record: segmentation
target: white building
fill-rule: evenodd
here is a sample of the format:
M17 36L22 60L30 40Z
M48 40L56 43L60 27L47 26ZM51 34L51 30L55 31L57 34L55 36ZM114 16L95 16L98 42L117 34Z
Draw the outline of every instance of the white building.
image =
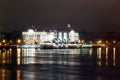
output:
M69 42L78 42L79 38L79 34L77 33L73 30L72 29L69 33Z
M56 40L57 38L58 42L64 43L67 42L65 43L72 42L78 42L79 38L79 34L77 33L73 30L72 30L69 32L62 31L58 32L53 32L55 31L51 32L41 31L42 32L37 31L39 32L35 32L31 29L29 29L28 32L22 32L23 40L24 44L39 44L47 42L52 43L55 38Z
M53 32L47 32L43 31L39 32L34 32L33 30L29 29L28 32L22 32L23 42L26 44L38 44L46 42L52 42L52 41L55 37L55 33Z

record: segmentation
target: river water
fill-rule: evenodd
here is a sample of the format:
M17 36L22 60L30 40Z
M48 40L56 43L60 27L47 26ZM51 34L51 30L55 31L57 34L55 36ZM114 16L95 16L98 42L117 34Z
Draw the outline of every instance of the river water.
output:
M110 47L108 48L91 48L73 49L43 49L27 48L23 48L11 49L13 48L7 49L1 49L0 52L0 80L43 80L119 80L120 78L120 48L118 47Z

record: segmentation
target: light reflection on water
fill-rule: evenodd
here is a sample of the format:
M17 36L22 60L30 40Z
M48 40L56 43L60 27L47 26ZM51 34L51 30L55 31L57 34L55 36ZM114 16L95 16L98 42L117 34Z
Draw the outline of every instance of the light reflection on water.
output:
M90 64L95 64L99 66L103 66L114 65L112 66L120 65L118 62L119 62L119 57L117 56L117 60L116 58L116 54L117 55L119 55L119 48L117 49L118 51L116 51L116 48L114 47L112 48L91 48L75 49L43 49L27 48L22 48L24 49L18 48L16 52L12 49L11 48L9 49L4 49L0 50L0 64L4 65L7 64L12 64L13 62L17 65L26 64L54 64L71 65L77 65L75 66L79 65ZM14 54L18 54L16 55L13 57Z
M79 79L86 80L116 80L114 79L109 78L107 79L105 78L97 75L96 77L96 72L99 71L103 73L108 72L108 74L110 69L111 71L111 68L106 71L104 70L110 66L115 67L117 66L120 67L120 61L119 63L120 57L120 48L116 48L114 47L112 48L92 48L74 49L41 49L29 48L31 49L25 48L18 48L17 50L11 49L1 49L0 52L0 65L3 65L2 67L0 66L0 80L14 80L12 79L19 80L24 80L22 79L28 80L30 79L35 80L37 76L37 79L39 80L39 78L42 80L42 79L47 80L81 80ZM20 66L18 65L22 65L23 68L18 68L22 66ZM115 71L111 72L112 73L116 73ZM101 67L105 67L106 68L101 68ZM43 66L43 67L41 66L42 64ZM33 65L34 63L34 67ZM36 65L38 66L35 66ZM9 68L6 68L7 67ZM89 79L90 78L92 79Z
M3 65L7 63L11 63L11 61L12 49L7 49L9 50L3 49L1 50L0 51L0 64L4 64Z
M116 61L117 63L116 59L116 54L118 54L118 55L120 54L116 52L116 48L115 47L111 48L110 49L108 48L104 48L106 49L102 48L97 48L97 56L98 62L97 62L99 66L106 65L106 66L111 65L116 66ZM117 58L118 61L120 59L118 58ZM120 65L119 63L118 65Z
M12 70L2 68L1 70L0 68L0 72L1 76L0 74L0 80L21 80L21 71L19 70L12 71Z
M106 67L108 64L108 48L106 48Z
M116 59L115 54L116 48L113 48L113 63L114 67L116 64L115 57Z

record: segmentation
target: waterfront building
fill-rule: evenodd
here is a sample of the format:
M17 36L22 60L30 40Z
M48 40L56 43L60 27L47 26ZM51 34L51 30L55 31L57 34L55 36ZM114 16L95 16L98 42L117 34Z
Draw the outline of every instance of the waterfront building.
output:
M60 42L63 43L67 43L69 38L68 36L68 32L62 31L58 32L57 35L59 37L57 37Z
M22 32L22 35L24 44L36 44L49 43L53 43L53 41L54 39L56 43L66 43L64 44L71 42L78 42L79 38L79 34L73 30L69 31L71 32L63 31L48 31L50 32L44 31L37 31L37 32L31 29L30 29L26 32Z
M79 34L73 30L72 29L69 33L69 42L78 42L79 40Z
M45 42L49 42L52 43L52 41L55 37L56 39L55 34L54 32L39 31L35 32L31 29L29 29L28 32L22 32L22 35L24 44L40 44Z

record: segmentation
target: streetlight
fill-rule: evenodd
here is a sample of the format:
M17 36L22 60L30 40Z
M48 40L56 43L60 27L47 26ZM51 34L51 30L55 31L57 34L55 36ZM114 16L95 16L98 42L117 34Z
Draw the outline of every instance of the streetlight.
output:
M4 43L6 43L6 40L4 39L1 41Z
M83 40L80 42L84 43L86 41Z
M21 43L21 39L18 39L17 42L19 45Z
M115 39L113 42L114 43L116 43Z

